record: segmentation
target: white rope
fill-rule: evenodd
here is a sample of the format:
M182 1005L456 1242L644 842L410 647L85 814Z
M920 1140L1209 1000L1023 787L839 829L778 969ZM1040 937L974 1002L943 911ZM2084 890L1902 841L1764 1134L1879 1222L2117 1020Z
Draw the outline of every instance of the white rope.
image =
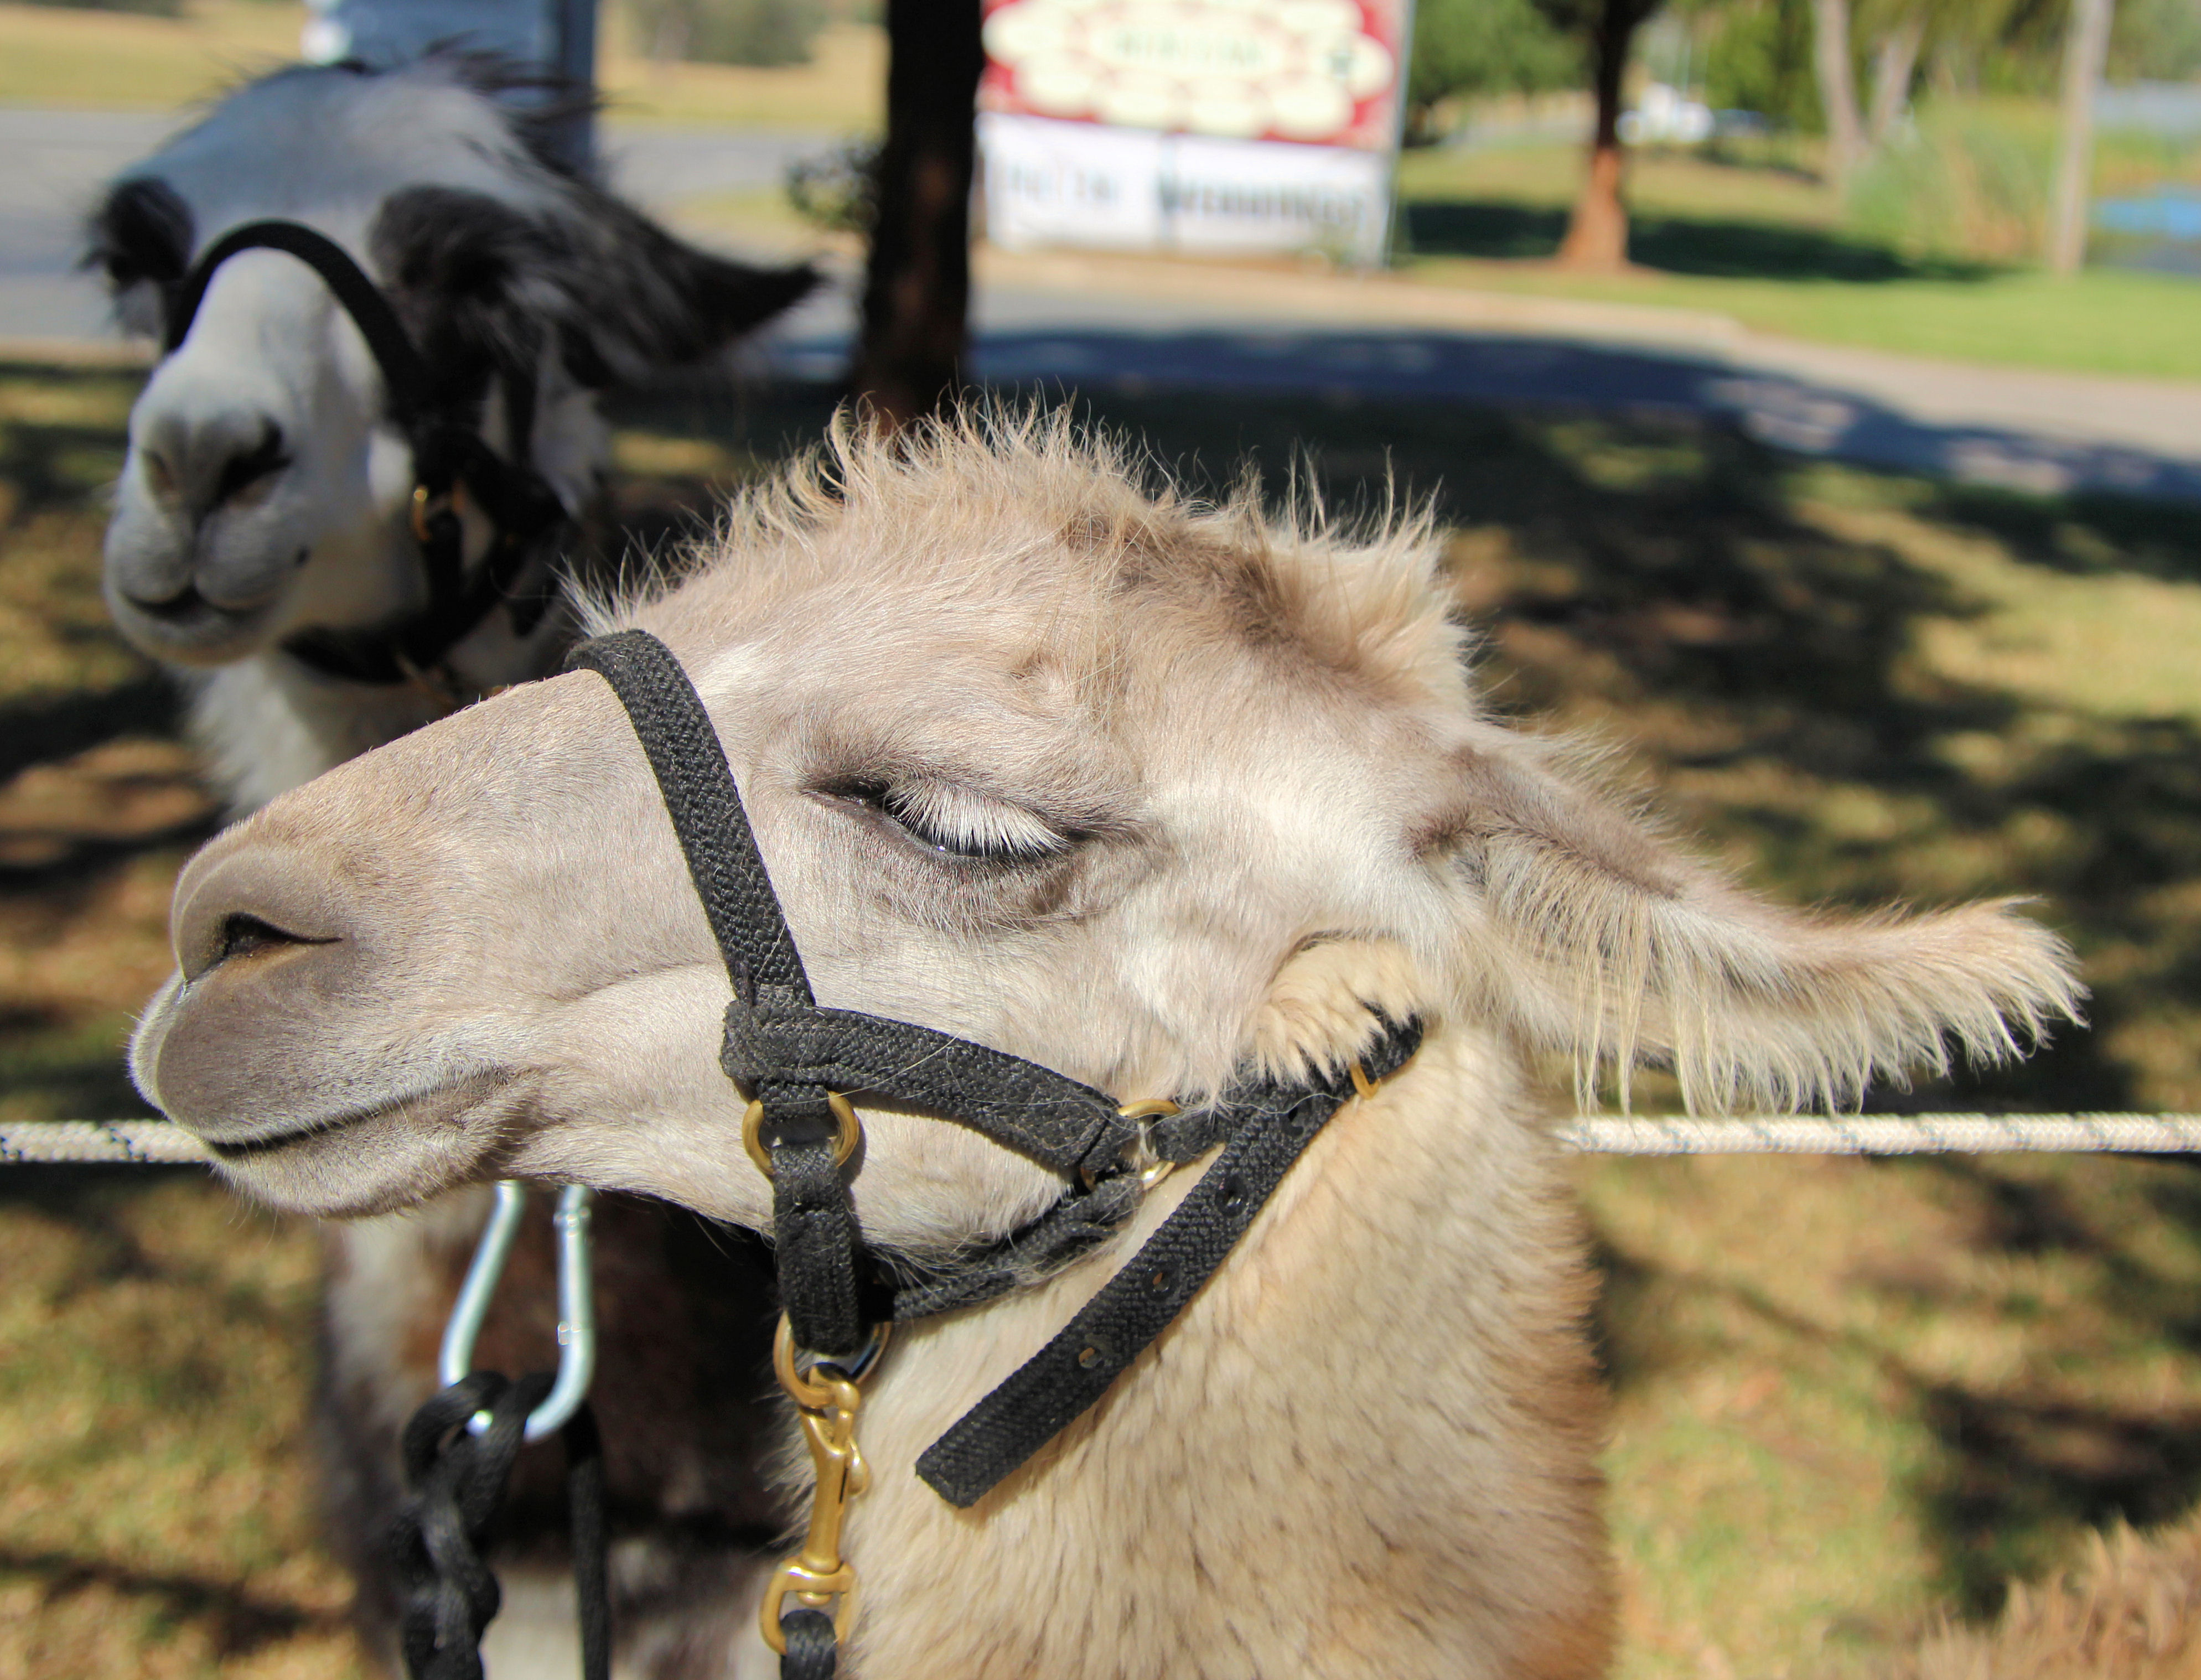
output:
M201 1142L181 1128L164 1121L132 1120L106 1122L49 1122L14 1124L0 1122L0 1165L33 1164L138 1164L206 1163L211 1159Z
M1582 1152L1638 1155L1772 1153L1886 1155L1910 1154L2090 1151L2157 1153L2201 1152L2201 1114L2080 1113L2000 1116L1964 1113L1865 1117L1746 1116L1711 1119L1669 1117L1579 1117L1557 1131L1562 1143Z
M1671 1117L1579 1117L1556 1130L1562 1145L1583 1153L1635 1155L1770 1153L1883 1155L1941 1153L2063 1152L2201 1153L2201 1114L2081 1113L2004 1116L1943 1113L1865 1117L1746 1116L1712 1119ZM167 1121L0 1123L0 1164L205 1164L211 1159L198 1140Z

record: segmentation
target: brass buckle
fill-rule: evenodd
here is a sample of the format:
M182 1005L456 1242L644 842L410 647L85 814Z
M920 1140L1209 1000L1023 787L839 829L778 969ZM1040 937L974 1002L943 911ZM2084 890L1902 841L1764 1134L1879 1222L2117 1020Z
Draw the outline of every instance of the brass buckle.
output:
M783 1313L775 1336L772 1364L783 1389L794 1400L813 1464L815 1483L806 1537L797 1554L774 1571L760 1607L760 1633L770 1649L784 1656L787 1642L781 1620L784 1601L791 1594L802 1607L822 1610L831 1605L836 1642L845 1642L854 1621L857 1591L856 1571L840 1555L841 1537L848 1502L867 1490L870 1473L854 1437L860 1379L875 1367L891 1330L884 1321L873 1326L868 1345L850 1366L822 1359L803 1371L796 1360L790 1320Z
M862 1135L860 1119L845 1095L830 1091L826 1095L827 1104L835 1119L834 1164L836 1168L844 1166L853 1155ZM768 1181L775 1177L769 1151L761 1140L760 1129L765 1108L761 1098L749 1102L742 1120L742 1138L744 1148Z

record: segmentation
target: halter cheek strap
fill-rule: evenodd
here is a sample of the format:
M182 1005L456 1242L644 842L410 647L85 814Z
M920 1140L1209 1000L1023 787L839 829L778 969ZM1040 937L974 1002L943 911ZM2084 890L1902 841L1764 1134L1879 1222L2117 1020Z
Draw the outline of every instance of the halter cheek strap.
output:
M1114 1232L1137 1205L1139 1178L1122 1158L1135 1140L1164 1162L1188 1161L1223 1144L1203 1178L1119 1273L1051 1342L919 1457L918 1472L951 1504L971 1506L1095 1402L1211 1278L1313 1136L1356 1092L1406 1063L1422 1037L1418 1022L1384 1025L1353 1072L1294 1086L1249 1079L1211 1104L1143 1128L1104 1093L1031 1061L918 1025L818 1006L755 843L716 731L678 660L648 633L631 630L581 645L567 665L598 672L621 701L651 766L733 985L721 1062L753 1096L752 1127L772 1173L778 1275L795 1341L819 1354L847 1356L863 1348L873 1319L913 1318L973 1304L1048 1275ZM895 1285L863 1247L835 1148L844 1124L836 1110L850 1098L882 1097L971 1127L1073 1180L1062 1202L1022 1232L942 1275Z
M550 602L548 592L515 593L540 539L567 520L567 511L550 485L523 460L509 460L488 447L475 417L437 405L434 378L384 292L340 244L303 224L273 219L245 224L223 235L199 257L169 296L163 350L173 354L187 338L216 271L230 258L251 249L279 250L314 270L360 331L382 374L389 421L407 437L414 455L413 531L420 544L430 599L418 613L370 631L308 631L284 645L293 658L326 676L379 687L414 681L432 670L500 604L509 606L519 634L529 634ZM524 454L533 427L536 391L532 369L503 369L512 447ZM489 555L468 578L463 559L464 533L457 507L461 493L484 514L495 532Z

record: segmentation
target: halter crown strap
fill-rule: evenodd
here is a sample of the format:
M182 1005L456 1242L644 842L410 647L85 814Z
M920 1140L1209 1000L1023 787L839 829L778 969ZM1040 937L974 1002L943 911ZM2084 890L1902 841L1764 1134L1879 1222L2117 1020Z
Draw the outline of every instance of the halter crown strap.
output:
M226 232L201 256L179 285L168 314L164 350L173 354L187 338L216 270L231 257L252 248L279 250L307 264L320 275L362 334L384 376L391 420L408 431L426 409L430 385L429 373L386 296L342 246L314 229L295 222L269 220L246 223Z

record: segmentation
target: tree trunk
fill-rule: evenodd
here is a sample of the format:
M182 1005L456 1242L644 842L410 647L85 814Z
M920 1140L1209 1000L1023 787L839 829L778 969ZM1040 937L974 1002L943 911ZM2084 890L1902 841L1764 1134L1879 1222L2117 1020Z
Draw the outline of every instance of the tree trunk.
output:
M1866 130L1869 146L1875 149L1884 143L1905 107L1922 42L1926 21L1922 15L1915 14L1899 20L1879 41L1874 56L1873 84Z
M1827 126L1827 177L1838 191L1846 190L1864 151L1852 59L1848 0L1812 0L1815 72Z
M1627 267L1628 221L1623 195L1624 155L1618 132L1623 92L1623 85L1635 32L1648 9L1637 0L1605 0L1592 39L1596 115L1586 178L1556 259L1561 267L1586 271L1616 271Z
M2058 274L2075 274L2084 261L2089 208L2094 91L2103 75L2113 16L2113 0L2074 0L2063 68L2062 130L2045 253L2049 270Z
M859 349L851 374L852 394L869 404L877 424L894 430L938 408L962 390L969 297L969 209L975 165L975 97L983 62L978 0L888 0L886 16L889 50L886 133L881 157Z

